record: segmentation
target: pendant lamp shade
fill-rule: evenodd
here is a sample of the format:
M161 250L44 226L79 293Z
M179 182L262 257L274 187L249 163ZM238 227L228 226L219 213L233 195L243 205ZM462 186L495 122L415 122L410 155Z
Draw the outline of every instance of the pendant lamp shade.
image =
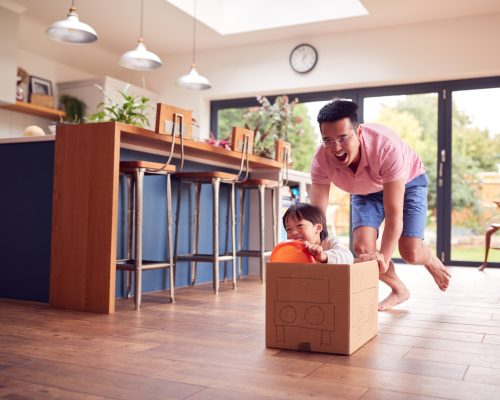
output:
M158 68L162 66L162 61L155 53L148 51L144 43L143 36L143 14L144 2L141 0L140 33L140 38L137 46L135 49L128 51L122 55L119 61L119 65L126 68L134 70L149 70Z
M195 64L191 64L191 68L189 73L180 77L176 82L176 85L183 88L194 90L205 90L211 88L211 84L208 79L200 75L197 71Z
M73 2L66 19L55 22L46 29L46 33L52 40L63 43L82 44L91 43L96 41L98 37L94 29L88 25L80 21Z
M136 70L149 70L161 67L162 63L161 59L155 54L152 52L148 51L142 39L140 39L138 44L136 48L132 50L128 51L122 55L119 61L119 65L126 68Z
M195 53L196 31L196 0L194 0L193 25L193 34L192 57L192 64L189 73L180 77L176 82L177 86L182 88L194 90L205 90L211 88L211 84L209 80L203 76L199 74L196 68L195 61Z

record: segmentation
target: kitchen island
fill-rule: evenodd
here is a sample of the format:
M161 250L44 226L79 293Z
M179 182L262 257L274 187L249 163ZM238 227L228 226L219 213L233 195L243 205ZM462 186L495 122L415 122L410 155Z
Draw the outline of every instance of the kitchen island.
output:
M0 141L0 164L8 177L0 205L7 217L0 229L0 237L5 256L0 272L0 297L50 302L55 307L107 313L114 312L115 297L121 293L121 278L116 275L115 261L122 248L120 231L119 160L140 160L164 162L169 152L172 137L147 130L115 122L93 124L58 125L55 143L53 137L5 139ZM144 252L159 256L166 254L166 219L160 215L165 194L163 183L155 177L147 178L145 185L145 211ZM194 140L185 140L185 170L221 170L231 172L239 169L241 154ZM281 170L279 162L251 155L250 162L251 176L278 179ZM189 228L190 214L183 200L179 252L189 250ZM162 289L170 283L160 275L165 271L148 271L145 275L145 291ZM177 269L176 286L187 285L189 281L187 264L180 263ZM211 241L210 218L201 221L200 233L207 243ZM210 268L199 267L199 282L211 280ZM179 139L176 138L176 164L180 153ZM227 208L222 201L221 208Z

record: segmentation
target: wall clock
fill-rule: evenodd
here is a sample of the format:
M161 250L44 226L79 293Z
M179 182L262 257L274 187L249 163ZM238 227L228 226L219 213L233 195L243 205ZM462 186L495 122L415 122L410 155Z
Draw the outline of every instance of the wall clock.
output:
M306 44L300 44L291 51L289 62L291 67L295 72L301 73L306 73L312 70L315 66L317 62L318 58L318 54L316 49L312 45Z

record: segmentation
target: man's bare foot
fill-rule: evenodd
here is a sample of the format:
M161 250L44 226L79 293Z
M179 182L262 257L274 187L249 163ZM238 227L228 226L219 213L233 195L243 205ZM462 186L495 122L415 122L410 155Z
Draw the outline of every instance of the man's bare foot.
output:
M403 286L400 290L394 290L383 300L379 302L378 306L378 310L381 311L388 310L401 303L409 299L410 293L407 288Z
M451 275L446 268L436 256L433 254L428 264L424 265L431 274L439 288L444 291L448 288Z

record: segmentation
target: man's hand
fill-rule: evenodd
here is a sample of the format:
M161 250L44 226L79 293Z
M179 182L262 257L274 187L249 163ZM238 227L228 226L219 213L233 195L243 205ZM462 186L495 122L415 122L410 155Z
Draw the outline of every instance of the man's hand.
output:
M308 241L304 241L304 244L307 250L313 255L316 260L322 263L326 263L327 261L327 256L323 248L319 245L310 244Z
M359 255L359 259L362 261L366 261L375 260L378 262L379 272L382 274L386 272L388 268L390 259L386 262L383 254L378 252L373 252L371 253L364 253Z

